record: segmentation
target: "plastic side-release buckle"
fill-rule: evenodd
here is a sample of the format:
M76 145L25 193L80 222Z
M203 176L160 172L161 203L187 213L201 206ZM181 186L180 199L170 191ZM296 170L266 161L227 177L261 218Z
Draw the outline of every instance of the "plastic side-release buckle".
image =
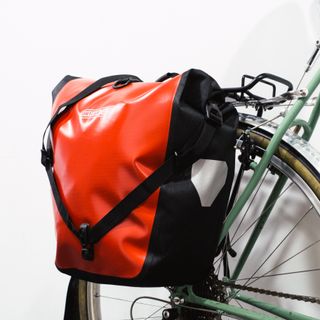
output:
M215 126L221 127L223 123L223 117L221 112L219 108L216 104L212 103L208 103L206 106L206 119L207 121Z
M52 167L53 165L53 161L52 152L48 151L44 149L41 149L41 163L44 167L49 168L47 167Z
M94 255L93 244L92 245L89 241L89 232L90 228L89 224L85 223L84 223L80 225L80 227L79 234L82 247L82 249L81 254L83 259L86 260L90 261L94 259Z

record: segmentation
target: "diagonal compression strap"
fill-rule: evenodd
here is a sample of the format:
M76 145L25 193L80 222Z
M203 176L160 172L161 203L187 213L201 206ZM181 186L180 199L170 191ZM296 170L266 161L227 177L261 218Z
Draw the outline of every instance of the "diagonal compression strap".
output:
M89 244L97 243L103 236L120 223L138 206L142 203L171 177L175 174L184 170L199 159L210 143L214 135L216 129L211 125L206 122L204 122L199 136L195 143L180 154L176 153L170 157L155 171L145 180L133 190L108 213L96 224L89 229L88 240ZM49 161L46 166L46 170L58 210L63 220L76 237L80 239L80 233L72 222L69 214L61 198L56 181L54 177L52 164Z
M142 203L171 177L178 172L180 172L190 166L199 159L210 143L214 135L215 129L213 126L204 121L200 135L195 143L181 154L175 154L170 157L152 174L132 191L96 224L89 230L89 241L92 245L97 242L107 233L127 217L132 211L134 209Z

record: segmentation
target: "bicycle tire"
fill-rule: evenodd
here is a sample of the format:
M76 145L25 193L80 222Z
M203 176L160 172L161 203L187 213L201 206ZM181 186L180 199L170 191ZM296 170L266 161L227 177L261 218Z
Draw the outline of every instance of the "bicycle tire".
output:
M320 153L316 151L306 142L297 136L290 133L288 133L281 143L274 157L274 160L278 159L283 166L284 170L288 170L288 175L294 173L308 188L307 198L313 197L312 202L316 201L319 214L320 214ZM101 318L99 298L99 285L90 283L80 280L72 280L79 283L72 288L71 296L73 296L72 301L67 302L66 307L65 320L100 320L105 318ZM251 133L251 137L259 148L262 153L268 145L276 127L276 124L270 123L257 129ZM261 124L264 120L254 116L240 115L240 123L238 133L240 135L243 129ZM74 308L78 311L73 313L73 318L66 310ZM298 144L292 143L292 139L299 142ZM209 317L205 318L202 313L201 319L209 319ZM186 315L183 319L189 319ZM76 301L76 306L74 306L74 301Z

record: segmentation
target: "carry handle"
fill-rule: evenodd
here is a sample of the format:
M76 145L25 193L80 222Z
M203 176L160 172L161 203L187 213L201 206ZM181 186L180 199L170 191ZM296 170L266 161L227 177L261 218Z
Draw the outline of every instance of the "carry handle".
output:
M105 77L98 80L93 83L83 90L78 94L66 102L59 106L59 107L56 112L51 119L50 123L52 126L60 116L62 112L64 113L67 108L73 105L96 91L100 89L105 85L112 82L117 81L124 79L130 79L132 83L133 82L142 82L142 80L135 76L124 74L120 75L118 75Z
M172 73L169 72L165 74L156 80L156 82L163 82L168 79L172 78L180 74L174 72Z

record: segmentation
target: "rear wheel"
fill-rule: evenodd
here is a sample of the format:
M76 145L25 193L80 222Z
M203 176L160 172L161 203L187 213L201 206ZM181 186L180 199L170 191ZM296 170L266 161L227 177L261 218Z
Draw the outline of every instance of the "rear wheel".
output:
M229 234L230 242L227 250L223 249L213 264L213 273L205 282L194 287L197 294L212 299L224 302L240 310L238 314L244 314L246 309L251 316L236 315L226 311L213 311L207 312L189 309L197 306L192 304L179 306L180 319L204 320L208 319L271 319L271 313L252 305L252 301L259 300L266 304L279 307L286 311L275 313L281 319L320 319L320 304L309 302L310 297L320 297L320 177L319 173L320 155L307 143L295 135L287 134L265 175L241 213ZM162 318L164 309L171 308L168 292L164 289L140 289L100 285L79 281L79 285L74 288L73 296L78 297L78 317L65 319L97 320L102 319L130 319L130 306L133 296L140 295L148 296L158 294L161 299L167 300L168 304L159 301L146 299L138 301L133 310L134 319L147 319ZM267 199L274 187L279 184L279 177L282 177L283 187L271 205L274 207L242 270L238 270L236 266L253 230L258 227L258 219L271 206L266 204ZM262 156L272 136L273 127L269 126L253 131L251 137L255 142L258 158ZM231 277L235 272L237 275L235 283L244 287L233 289L215 280L222 280L224 274ZM240 120L239 136L244 128L257 124L258 118L242 116ZM253 171L248 169L242 177L240 191L248 182ZM230 252L237 252L237 257L230 257ZM246 287L255 288L256 292L251 292ZM308 302L296 300L298 299L308 300ZM287 298L281 297L288 293ZM257 316L253 314L260 314L265 316Z

